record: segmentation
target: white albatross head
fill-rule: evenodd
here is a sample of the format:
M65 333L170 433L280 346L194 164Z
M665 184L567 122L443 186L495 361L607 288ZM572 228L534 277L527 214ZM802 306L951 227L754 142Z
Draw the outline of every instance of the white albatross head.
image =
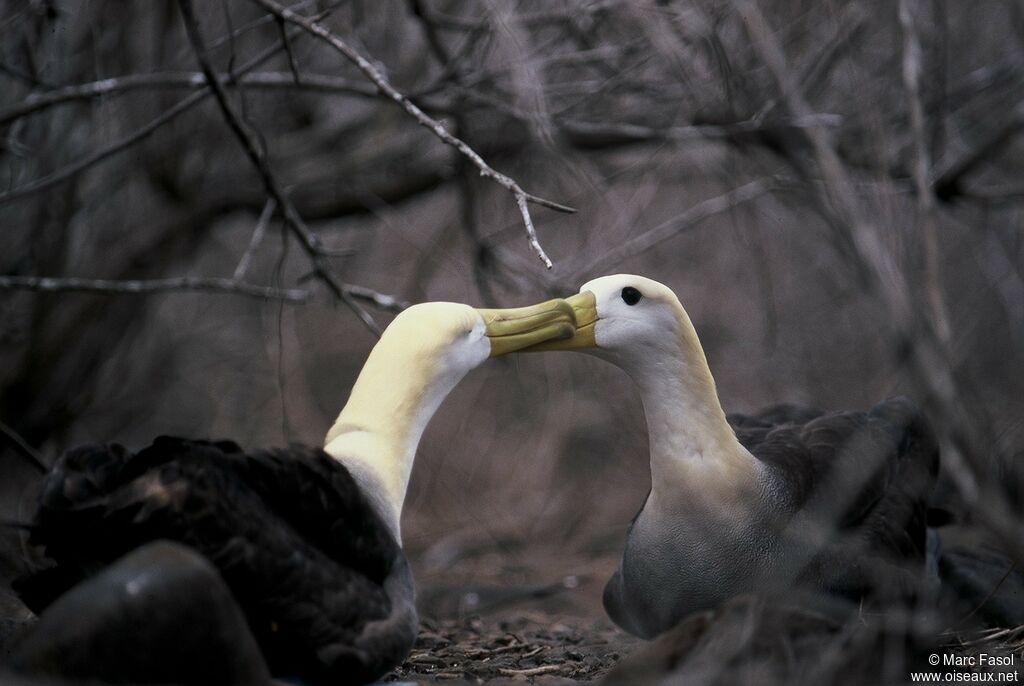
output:
M547 341L531 347L526 351L578 350L601 357L623 369L639 386L647 422L651 449L652 499L657 501L660 491L678 489L681 482L697 483L693 476L699 469L701 486L706 488L717 471L721 483L733 478L741 471L749 473L751 458L738 442L725 417L703 349L691 320L673 291L663 284L642 276L620 274L597 278L583 285L579 293L566 299L575 311L577 326L573 338Z
M608 359L633 374L639 373L666 357L677 358L681 355L699 355L700 362L706 362L692 323L673 291L663 284L643 276L618 274L593 279L582 286L578 294L565 299L575 310L577 328L572 338L548 341L532 347L528 351L561 350L581 350Z

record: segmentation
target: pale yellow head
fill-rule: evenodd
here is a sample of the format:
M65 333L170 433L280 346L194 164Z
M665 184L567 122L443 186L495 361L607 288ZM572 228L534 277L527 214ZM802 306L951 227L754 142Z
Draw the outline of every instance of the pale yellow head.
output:
M325 451L345 464L394 532L399 537L399 519L416 449L426 425L445 397L468 372L490 357L505 354L549 339L571 337L574 329L573 308L563 300L553 300L530 307L501 310L479 310L463 304L440 302L426 303L410 307L395 318L371 352L350 393L349 399L325 438Z

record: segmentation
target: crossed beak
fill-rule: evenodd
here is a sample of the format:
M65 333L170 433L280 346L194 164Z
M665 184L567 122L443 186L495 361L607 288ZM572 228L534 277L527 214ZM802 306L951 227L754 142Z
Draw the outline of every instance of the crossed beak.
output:
M572 340L577 326L573 305L562 299L555 299L526 307L510 309L477 309L486 324L486 333L491 345L490 357L496 357L550 341Z
M597 320L596 297L591 291L585 291L560 301L568 305L573 310L575 325L572 336L548 339L521 350L525 352L533 352L584 349L596 347L595 328Z

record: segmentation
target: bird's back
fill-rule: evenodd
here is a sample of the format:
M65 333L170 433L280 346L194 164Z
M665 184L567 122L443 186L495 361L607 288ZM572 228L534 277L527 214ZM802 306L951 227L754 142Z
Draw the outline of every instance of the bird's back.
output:
M787 572L795 577L792 581L861 601L868 595L892 599L914 595L926 558L928 501L938 473L939 453L934 434L925 416L910 400L900 397L886 400L867 411L823 412L793 405L775 407L753 417L733 415L729 418L741 443L766 467L765 477L779 498L785 525L779 534L787 544L780 554L792 556Z

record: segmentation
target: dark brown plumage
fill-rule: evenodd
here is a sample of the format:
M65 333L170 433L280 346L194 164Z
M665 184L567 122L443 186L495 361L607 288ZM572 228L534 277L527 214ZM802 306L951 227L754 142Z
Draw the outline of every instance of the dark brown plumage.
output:
M742 445L758 460L770 468L765 478L780 489L787 514L817 523L826 537L825 544L793 571L798 583L860 601L865 598L908 599L920 591L920 578L926 562L928 500L938 473L939 457L937 442L926 418L908 398L899 397L880 403L868 411L821 412L815 409L790 405L777 406L752 417L736 414L727 417Z
M72 585L149 540L170 539L195 548L216 566L239 602L274 674L297 676L311 683L364 683L382 675L405 657L415 637L417 623L411 574L400 547L343 465L318 449L300 447L244 453L235 443L197 441L163 437L137 453L115 444L82 446L64 454L46 479L30 542L44 547L57 566L21 582L20 588L29 605L38 610Z

